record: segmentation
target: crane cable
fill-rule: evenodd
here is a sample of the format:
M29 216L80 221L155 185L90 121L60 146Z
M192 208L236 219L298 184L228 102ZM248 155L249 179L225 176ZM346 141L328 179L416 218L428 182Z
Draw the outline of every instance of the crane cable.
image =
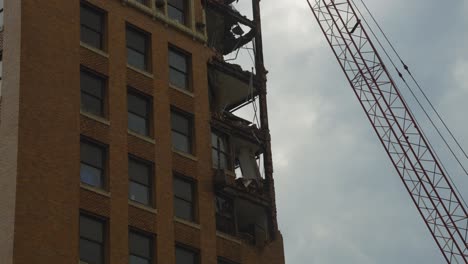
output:
M420 85L411 72L409 68L405 63L381 27L363 0L360 0L366 10L369 14L381 33L382 34L389 45L400 61L404 68L407 72L422 94L430 106L437 116L454 141L467 159L468 159L468 155L463 148L443 119L430 100Z
M463 170L468 177L468 171L463 165L455 153L430 116L414 92L405 79L402 73L400 72L395 64L370 26L353 0L351 0L366 24L389 60L392 64L397 72L399 76L403 81L414 98L423 111L426 116L439 135L442 139L449 150ZM442 119L433 105L425 94L421 87L420 90L422 92L434 111L435 111L440 120L444 125L449 132L452 137L452 139L456 142L458 146L468 159L466 153L458 142L458 141ZM389 43L389 39L385 36L385 37ZM405 69L409 68L405 64ZM370 15L373 16L367 8ZM384 34L381 28L382 35ZM397 54L398 58L400 56ZM360 1L363 2L363 0Z
M465 173L467 175L468 175L467 171L458 158L450 146L434 123L416 96L411 88L406 81L401 73L398 69L386 50L370 26L358 7L354 1L355 0L350 0L357 10L361 17L384 52L386 56L394 67L397 72L399 76L403 81L409 90L424 112L426 116L434 127L442 139ZM468 207L467 203L464 199L445 166L442 163L440 158L435 151L434 152L435 158L438 160L440 165L447 175L454 188L463 202L466 207ZM433 146L427 138L423 130L421 130L422 137L425 138L430 148L434 150ZM366 7L367 12L372 16L375 23L378 24L373 16L367 6ZM416 119L413 119L418 127L422 127ZM411 109L409 107L408 110L412 116L415 116ZM378 26L383 35L384 33L379 24ZM402 101L409 106L406 102L402 96ZM459 148L465 153L460 145L458 144ZM450 133L456 142L458 143L454 137L452 133ZM386 40L391 44L387 37L385 36ZM365 6L364 0L360 0L364 5ZM392 47L395 53L397 53L393 46ZM426 96L426 100L430 102ZM405 69L408 68L405 64ZM398 54L396 55L400 58ZM442 118L438 115L440 119ZM447 130L449 130L447 126Z

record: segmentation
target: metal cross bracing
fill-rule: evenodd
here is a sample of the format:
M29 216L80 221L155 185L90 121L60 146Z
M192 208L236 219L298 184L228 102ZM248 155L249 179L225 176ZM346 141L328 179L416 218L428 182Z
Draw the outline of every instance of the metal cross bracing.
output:
M419 127L368 35L349 0L307 0L310 7L338 61L374 129L423 219L448 263L468 263L468 216L467 211L438 160Z

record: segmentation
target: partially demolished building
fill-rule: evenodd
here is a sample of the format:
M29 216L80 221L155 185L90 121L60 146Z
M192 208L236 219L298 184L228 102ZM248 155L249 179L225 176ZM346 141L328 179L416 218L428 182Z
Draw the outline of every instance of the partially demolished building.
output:
M264 66L259 1L252 0L253 21L249 19L235 9L234 5L235 0L218 1L214 0L206 0L206 7L208 43L217 53L209 63L208 74L212 131L212 139L213 153L212 157L215 183L217 222L218 231L229 234L261 247L275 239L278 232L276 217L272 161L267 109L266 86L266 77L267 73ZM249 43L254 57L254 69L242 69L240 65L228 63L222 56L238 51ZM232 114L253 103L254 115L259 114L260 118L249 121Z
M0 13L5 17L0 33L2 67L0 98L0 185L4 191L0 194L0 234L0 263L69 263L92 264L144 263L207 264L284 264L283 240L277 222L271 146L268 119L266 80L267 72L264 66L261 29L260 0L90 0L62 1L42 0L39 6L30 1L5 0Z

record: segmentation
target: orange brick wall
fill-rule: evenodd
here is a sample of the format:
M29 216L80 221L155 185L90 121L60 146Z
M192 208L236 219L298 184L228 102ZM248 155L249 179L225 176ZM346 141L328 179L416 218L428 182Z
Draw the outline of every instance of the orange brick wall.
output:
M21 69L9 74L5 81L12 84L5 92L2 119L0 134L2 154L12 150L10 154L0 160L1 183L16 191L16 202L12 196L15 192L2 194L1 205L12 209L2 212L0 230L12 235L11 225L14 218L15 228L13 262L8 261L8 240L0 238L0 262L9 264L38 263L78 263L78 218L80 210L108 219L108 264L128 263L128 230L129 226L155 234L156 240L155 247L158 263L174 263L174 246L178 242L200 250L201 264L216 264L217 256L223 256L243 264L266 263L284 263L281 235L264 249L258 249L246 243L231 242L216 235L214 211L213 176L211 167L210 118L208 95L207 62L214 52L191 36L145 14L120 0L88 0L93 4L108 12L106 55L79 45L79 1L43 0L39 6L33 1L15 1L17 9L21 4L21 32L16 39L13 34L5 38L5 45L8 51L4 58L11 58L16 51L20 56ZM79 173L79 149L80 135L92 138L108 146L108 187L106 191L94 191L80 186ZM155 210L145 210L128 202L128 153L154 163L156 203ZM107 120L99 120L80 113L79 77L80 65L107 77ZM144 139L127 132L127 86L153 97L153 139ZM151 34L152 54L151 58L152 72L148 75L128 68L126 61L125 28L127 22ZM195 179L197 188L197 223L189 224L173 219L173 172ZM195 127L195 145L193 157L172 152L170 118L171 106L193 114ZM193 94L184 93L168 86L168 48L170 44L191 53ZM201 1L194 1L196 22L202 19ZM21 48L7 48L21 39ZM15 20L7 15L6 27ZM12 58L11 69L15 69Z

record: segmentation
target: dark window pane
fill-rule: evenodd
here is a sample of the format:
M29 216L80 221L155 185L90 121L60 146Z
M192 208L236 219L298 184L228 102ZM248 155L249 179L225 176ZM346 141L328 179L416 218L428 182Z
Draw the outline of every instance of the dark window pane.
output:
M102 181L102 170L98 169L95 168L85 164L81 163L80 172L80 179L83 183L96 187L101 187L103 186Z
M98 76L91 73L85 71L81 71L80 76L81 101L81 110L97 115L102 116L103 114L103 101L105 84L105 80Z
M99 33L88 28L82 26L80 31L81 41L93 47L100 49L102 48L102 35Z
M179 247L176 247L176 264L196 264L197 254L191 251L189 251Z
M132 255L130 255L130 259L129 263L132 264L149 264L151 263L150 260L136 256Z
M212 132L211 135L211 141L212 147L217 147L218 138L217 134L216 134Z
M220 168L224 169L228 169L227 157L226 154L222 153L220 153Z
M142 185L138 183L130 181L129 186L129 199L146 205L150 205L150 190L148 186Z
M174 68L184 73L188 72L187 71L187 56L181 53L170 49L169 52L169 63L170 67Z
M127 28L127 33L126 37L127 43L127 47L129 47L141 53L146 53L147 45L146 40L147 42L147 35L131 28Z
M80 20L81 26L80 32L81 38L80 36L81 41L89 45L102 50L103 43L102 42L104 30L104 13L85 5L81 5L80 12Z
M170 5L168 5L167 10L168 10L168 14L169 18L174 20L182 24L185 24L185 17L184 12Z
M215 168L224 169L228 169L227 162L227 158L226 154L218 151L219 150L213 149L212 150L212 159L213 167Z
M185 9L185 1L187 0L168 0L168 5L174 6L174 7L178 9L183 10Z
M181 115L174 112L172 112L171 116L171 120L172 130L174 130L180 133L187 135L189 135L189 131L190 123L189 119Z
M234 213L234 209L232 200L222 197L221 197L217 195L215 199L216 213L223 216L228 218L232 218Z
M80 12L80 16L81 24L97 32L101 32L102 30L102 20L103 14L100 12L94 9L84 5L81 5Z
M218 151L216 149L212 149L212 160L213 168L220 168L221 170L221 167L219 165L219 158Z
M88 217L81 215L80 218L80 237L88 239L93 241L102 243L104 235L103 234L103 224L101 221Z
M149 185L150 183L151 166L148 165L140 162L138 162L132 159L129 159L129 175L130 179L144 185Z
M182 200L176 198L174 201L175 211L175 216L177 216L179 218L184 219L189 221L193 221L193 209L192 204Z
M175 150L187 153L191 153L191 143L188 137L183 135L176 132L173 132L172 135L172 143L173 147Z
M89 264L100 264L104 263L102 253L103 253L103 249L101 244L89 241L84 239L80 239L80 244L79 248L80 254L80 260L85 262Z
M169 80L171 84L179 88L186 89L188 89L187 82L187 78L186 74L183 73L171 68L169 71Z
M103 95L103 90L105 82L102 78L91 73L85 71L81 71L80 76L80 89L85 92L98 98L102 99Z
M193 197L193 184L189 182L176 178L174 178L174 193L176 197L179 197L187 201L192 201Z
M227 151L226 150L226 147L225 138L221 137L220 138L218 146L218 149L222 151L223 152Z
M130 232L129 235L129 242L130 252L132 255L136 255L147 259L151 259L151 248L152 246L151 237L146 236L139 234L135 232Z
M81 110L85 112L93 114L99 116L103 116L103 108L102 101L99 99L82 92L81 95Z
M129 112L128 115L128 128L133 131L139 134L147 136L149 133L148 134L147 120L142 117L139 116Z
M127 48L128 58L128 64L135 67L139 69L145 70L147 69L146 64L146 60L145 55L134 50L129 48Z
M148 115L148 101L146 98L129 93L128 96L128 107L129 111L135 114L139 115L143 117L147 117Z
M80 147L80 149L81 161L93 166L97 168L103 168L103 165L104 153L103 149L98 146L89 143L83 142L81 142Z

